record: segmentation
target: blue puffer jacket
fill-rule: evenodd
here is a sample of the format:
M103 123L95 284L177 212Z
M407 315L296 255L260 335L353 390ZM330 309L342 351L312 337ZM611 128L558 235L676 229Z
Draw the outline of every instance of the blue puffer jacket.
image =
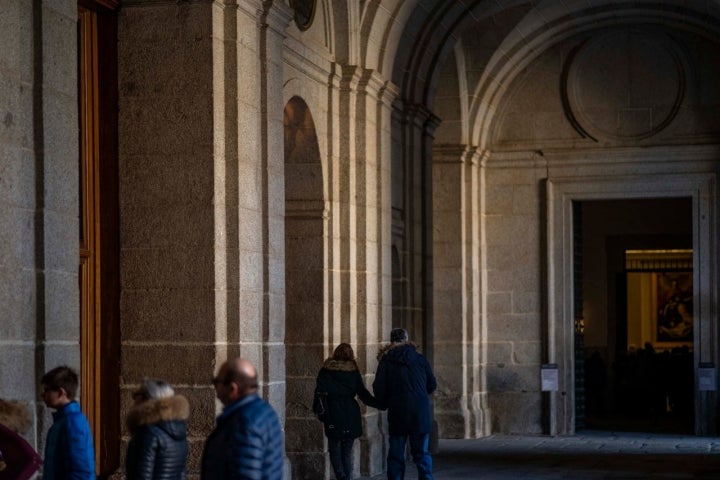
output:
M189 405L187 399L180 394L168 398L148 400L134 407L128 415L127 424L132 437L128 446L126 458L126 480L180 480L186 478L186 459L188 451L186 421L189 416Z
M226 407L222 414L217 419L217 426L207 439L202 457L201 480L281 480L283 472L283 435L277 415L270 405L256 394L251 394Z
M89 425L77 402L73 401L53 413L54 422L48 433L45 452L43 475L43 480L95 480L95 466L93 440Z
M373 385L373 389L376 400L387 407L389 435L429 434L431 430L431 417L429 395L436 390L436 380L428 361L424 356L417 352L415 346L409 344L392 344L379 353L380 360Z

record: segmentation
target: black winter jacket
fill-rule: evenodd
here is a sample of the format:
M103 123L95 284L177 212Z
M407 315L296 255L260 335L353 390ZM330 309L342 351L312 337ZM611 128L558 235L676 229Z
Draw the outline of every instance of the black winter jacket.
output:
M189 404L185 397L178 395L164 399L149 400L133 408L128 415L127 424L132 437L128 446L125 465L127 480L180 480L186 477L186 459L188 451L186 421L189 416Z
M431 430L431 417L429 395L436 390L436 380L428 361L424 356L417 352L414 344L391 344L381 351L378 356L380 360L373 385L373 390L377 401L387 406L388 410L388 425L390 435L428 434Z
M381 408L379 404L365 386L355 361L341 361L328 358L325 362L317 377L316 392L328 393L328 413L322 419L326 436L335 439L353 439L362 435L362 428L360 408L355 399L356 394L367 406Z

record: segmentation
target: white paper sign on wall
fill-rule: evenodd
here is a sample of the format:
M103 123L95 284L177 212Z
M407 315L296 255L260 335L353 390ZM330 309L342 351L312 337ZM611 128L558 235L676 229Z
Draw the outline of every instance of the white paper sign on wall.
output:
M700 391L717 391L717 376L716 369L714 364L709 362L700 362L698 369L698 387Z
M557 364L542 364L541 367L541 391L559 391L558 368Z

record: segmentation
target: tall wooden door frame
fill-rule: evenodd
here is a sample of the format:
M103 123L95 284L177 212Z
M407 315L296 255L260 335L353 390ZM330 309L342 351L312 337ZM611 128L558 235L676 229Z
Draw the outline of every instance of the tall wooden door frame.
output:
M119 234L119 213L117 159L117 57L116 13L117 3L111 0L80 0L78 4L78 54L79 172L79 256L81 405L90 422L95 442L97 472L102 479L113 473L119 465L120 444L119 407Z

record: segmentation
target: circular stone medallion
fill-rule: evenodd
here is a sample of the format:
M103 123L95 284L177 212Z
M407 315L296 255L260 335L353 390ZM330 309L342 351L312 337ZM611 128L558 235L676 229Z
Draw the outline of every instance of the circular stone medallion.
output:
M571 120L582 133L592 138L631 139L642 139L656 134L670 123L677 113L684 95L685 75L677 48L667 36L650 31L623 29L592 38L571 57L566 79L566 96Z

